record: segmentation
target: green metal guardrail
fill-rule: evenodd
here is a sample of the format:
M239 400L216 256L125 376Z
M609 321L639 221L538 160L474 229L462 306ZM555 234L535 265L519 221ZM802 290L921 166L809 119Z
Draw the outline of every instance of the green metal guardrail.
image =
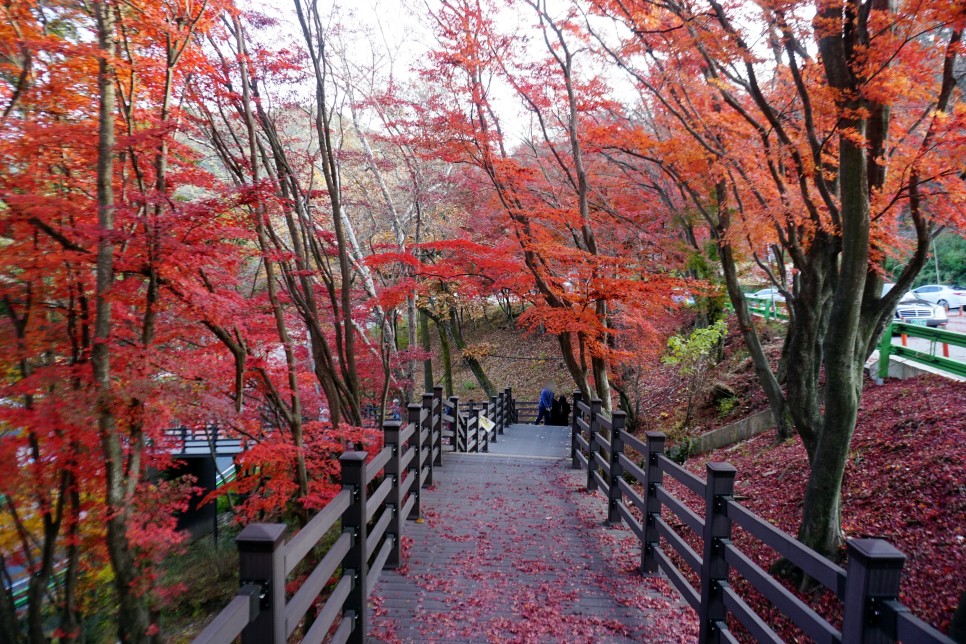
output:
M758 315L764 317L766 321L775 319L780 320L787 320L788 318L786 303L782 302L772 301L770 298L764 299L755 298L747 295L745 297L747 304L748 311L753 315ZM725 304L725 308L729 311L735 311L732 304L729 299Z
M777 302L770 299L760 299L747 297L749 312L754 315L759 315L764 317L766 321L774 319L783 320L788 320L788 315L785 302Z
M935 353L937 347L943 345L966 348L966 334L907 323L892 323L885 331L879 346L879 359L878 376L883 379L888 377L890 360L893 355L936 368L961 377L966 377L966 364ZM893 333L929 340L931 344L929 352L920 351L899 345L892 345Z

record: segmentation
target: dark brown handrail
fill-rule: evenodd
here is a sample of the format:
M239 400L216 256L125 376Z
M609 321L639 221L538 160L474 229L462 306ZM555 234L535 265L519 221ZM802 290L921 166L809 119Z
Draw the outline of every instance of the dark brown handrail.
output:
M815 642L909 641L954 644L952 640L916 617L898 600L900 571L905 557L884 539L849 539L848 569L839 567L750 511L732 498L735 469L728 463L708 463L704 480L667 458L664 453L665 434L649 431L644 442L623 430L625 415L620 410L607 419L600 410L600 400L584 402L576 391L571 445L572 468L587 470L587 490L605 493L609 504L608 521L624 521L641 542L641 571L647 574L662 571L699 615L699 642L736 642L726 623L731 614L759 641L782 641L766 622L750 608L727 579L733 569ZM730 540L733 523L792 563L843 600L843 619L841 632L756 564ZM703 518L663 486L666 475L705 500ZM660 515L666 507L700 538L703 552L696 552ZM700 578L699 588L694 588L683 572L676 567L663 543L676 553ZM644 456L640 466L622 453L627 446ZM609 443L601 434L609 430ZM632 510L643 513L639 521Z
M437 387L417 404L408 405L406 422L390 421L384 422L384 448L369 462L367 452L346 452L341 456L343 489L297 533L285 541L285 524L251 524L237 536L242 586L238 594L196 639L194 644L226 644L240 635L243 643L281 644L294 632L331 578L338 573L339 580L304 637L308 641L320 641L335 626L334 641L365 642L368 628L368 597L382 570L400 565L402 532L405 518L418 519L421 512L421 489L432 484L433 468L443 466L443 422L451 427L459 418L457 398L448 403L442 399L442 387ZM286 578L338 523L342 532L288 602L284 595ZM503 425L511 417L512 395L508 388L488 412ZM179 433L187 439L187 428ZM377 482L371 496L366 493Z

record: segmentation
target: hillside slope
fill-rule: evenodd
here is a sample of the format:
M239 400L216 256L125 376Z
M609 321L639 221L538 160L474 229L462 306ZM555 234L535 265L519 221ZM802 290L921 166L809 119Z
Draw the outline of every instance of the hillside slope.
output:
M903 572L900 598L919 616L945 632L966 585L966 489L966 383L949 381L933 375L904 381L891 380L880 386L866 385L843 485L843 527L847 538L878 537L887 540L908 556ZM726 461L737 467L736 493L747 506L789 534L795 534L801 519L801 502L808 473L806 456L800 441L795 438L777 446L773 430L749 440L688 461L687 468L703 475L705 462ZM811 601L827 614L834 613L834 601L827 593ZM771 552L761 547L753 555L766 566L777 557Z
M468 322L463 329L464 338L472 349L487 344L486 356L481 359L481 363L492 383L500 390L508 386L513 387L514 395L518 400L537 400L541 389L548 382L554 385L556 393L571 393L574 389L573 381L560 356L560 349L555 336L538 333L527 333L501 315L492 312L489 317L478 317ZM452 356L454 394L465 400L482 400L485 395L468 367L461 359L454 347ZM443 384L443 369L440 357L438 336L434 327L431 331L431 349L434 355L433 364L435 384Z

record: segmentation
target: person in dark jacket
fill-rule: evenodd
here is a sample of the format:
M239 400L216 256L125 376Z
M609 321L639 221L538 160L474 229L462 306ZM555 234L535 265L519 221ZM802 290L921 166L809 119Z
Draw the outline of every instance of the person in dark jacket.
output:
M538 425L544 420L547 424L551 424L551 409L554 402L554 395L552 386L548 383L541 392L538 404L538 415L535 424Z
M571 405L569 403L565 394L561 394L558 399L554 402L554 408L557 414L553 417L552 424L565 426L569 424L570 420Z

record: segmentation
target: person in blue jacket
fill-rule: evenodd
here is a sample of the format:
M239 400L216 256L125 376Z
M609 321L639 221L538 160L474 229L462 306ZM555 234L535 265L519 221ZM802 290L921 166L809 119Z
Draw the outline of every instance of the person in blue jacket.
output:
M546 420L546 424L550 424L550 414L554 399L554 393L551 385L547 383L541 392L538 405L538 415L535 424L539 425L542 421Z

